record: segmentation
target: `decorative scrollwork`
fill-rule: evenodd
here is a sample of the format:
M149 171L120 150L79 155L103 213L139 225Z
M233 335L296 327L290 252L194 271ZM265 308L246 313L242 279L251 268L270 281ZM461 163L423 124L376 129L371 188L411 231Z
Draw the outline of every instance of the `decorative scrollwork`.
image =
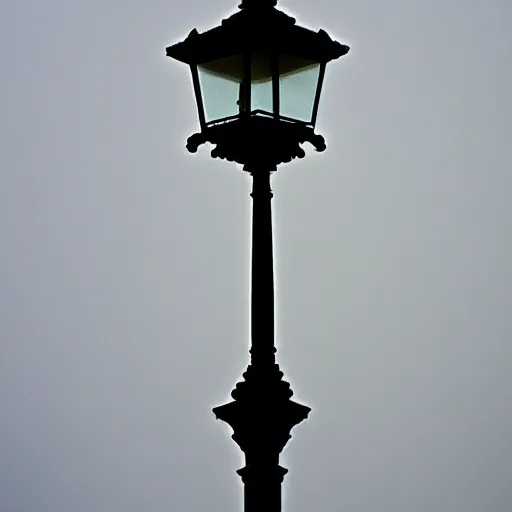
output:
M296 158L304 158L305 152L301 145L308 141L319 153L326 149L325 139L320 135L316 134L312 128L303 124L276 120L269 118L253 116L247 119L239 119L208 127L203 132L197 133L189 137L186 146L189 152L195 153L200 145L207 142L215 145L211 152L212 158L219 158L245 165L259 165L274 166L291 161Z

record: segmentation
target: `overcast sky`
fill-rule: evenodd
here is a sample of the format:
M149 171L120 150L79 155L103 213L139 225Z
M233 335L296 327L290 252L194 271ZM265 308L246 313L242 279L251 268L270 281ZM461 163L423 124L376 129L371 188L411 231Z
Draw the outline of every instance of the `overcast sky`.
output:
M198 128L188 68L165 57L165 47L185 37L192 28L207 30L236 9L236 0L45 0L3 0L0 9L0 505L2 512L99 512L242 511L242 485L235 471L244 463L227 425L216 421L210 408L225 403L248 361L250 180L236 164L210 159L207 146L192 156L185 151L185 139ZM282 166L273 178L279 361L299 400L313 409L308 420L295 428L281 461L290 471L283 486L285 512L509 512L512 508L512 303L511 98L512 5L509 0L351 1L283 0L279 6L309 28L323 28L353 50L328 67L317 127L327 140L328 151Z

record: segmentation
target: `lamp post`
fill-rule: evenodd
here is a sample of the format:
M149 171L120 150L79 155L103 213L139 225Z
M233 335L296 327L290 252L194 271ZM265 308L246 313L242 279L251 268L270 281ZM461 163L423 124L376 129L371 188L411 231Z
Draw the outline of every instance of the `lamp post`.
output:
M332 40L324 30L316 32L296 25L295 19L276 9L277 0L243 0L237 13L222 21L221 25L200 34L194 28L185 40L167 48L167 55L189 65L197 103L200 132L188 137L187 150L195 153L200 145L207 142L215 145L210 155L240 164L253 178L252 196L253 200L251 301L251 361L241 381L231 393L233 401L212 410L216 417L228 423L234 432L232 437L245 454L246 466L238 471L244 483L245 512L279 512L281 508L281 485L287 470L279 466L279 455L290 438L291 429L309 416L310 408L291 400L292 392L275 360L274 319L274 286L270 175L281 164L306 155L300 144L310 142L318 152L326 149L323 137L314 132L322 86L327 63L346 54L350 48Z

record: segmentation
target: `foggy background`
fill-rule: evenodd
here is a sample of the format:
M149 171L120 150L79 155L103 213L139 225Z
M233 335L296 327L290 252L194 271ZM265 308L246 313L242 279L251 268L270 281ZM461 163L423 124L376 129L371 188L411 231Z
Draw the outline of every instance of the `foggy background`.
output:
M195 156L185 152L185 139L199 128L188 68L165 57L165 47L184 38L193 27L205 31L236 10L237 0L87 0L5 0L0 7L0 504L1 512L242 511L242 484L235 472L244 462L228 426L215 420L210 408L225 403L248 362L250 180L235 164L211 159L204 145ZM323 28L353 50L328 66L317 128L326 138L328 150L281 167L273 179L276 265L278 359L299 401L313 408L309 419L297 427L280 460L290 471L283 484L285 512L508 512L512 509L511 234L511 3L505 0L376 1L284 0L278 6L312 29Z

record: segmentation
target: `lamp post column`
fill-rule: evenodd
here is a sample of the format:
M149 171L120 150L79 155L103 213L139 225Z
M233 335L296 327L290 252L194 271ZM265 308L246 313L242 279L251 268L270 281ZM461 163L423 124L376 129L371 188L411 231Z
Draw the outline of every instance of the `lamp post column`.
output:
M232 437L245 454L246 466L238 471L244 484L244 512L281 512L281 485L287 470L279 465L279 455L290 438L290 430L307 417L310 408L290 400L293 393L275 361L274 326L274 292L273 251L270 176L276 166L250 166L246 165L244 169L252 174L253 182L252 198L253 202L252 262L251 312L251 363L243 374L244 380L238 383L231 394L234 401L213 410L216 417L228 423L234 431Z
M270 184L270 174L276 168L263 168L252 169L253 187L251 195L253 199L252 237L252 265L251 288L251 360L253 365L271 365L275 363L275 350L274 339L275 335L274 316L274 286L272 221L271 200L273 196Z

